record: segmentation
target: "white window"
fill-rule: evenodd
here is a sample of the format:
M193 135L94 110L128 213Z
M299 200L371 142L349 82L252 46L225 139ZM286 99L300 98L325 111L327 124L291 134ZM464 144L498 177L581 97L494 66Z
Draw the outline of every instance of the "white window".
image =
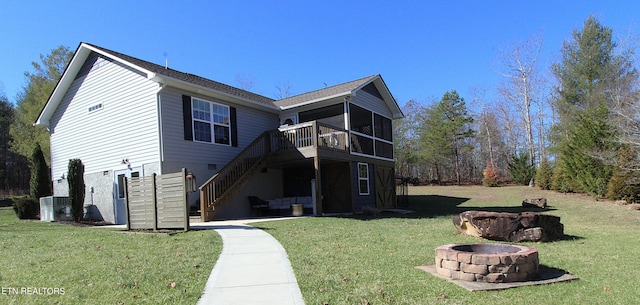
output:
M366 163L358 163L358 173L359 191L359 195L369 195L369 173L368 164Z
M226 145L230 145L230 111L228 106L195 98L192 98L193 137L195 141L220 144Z

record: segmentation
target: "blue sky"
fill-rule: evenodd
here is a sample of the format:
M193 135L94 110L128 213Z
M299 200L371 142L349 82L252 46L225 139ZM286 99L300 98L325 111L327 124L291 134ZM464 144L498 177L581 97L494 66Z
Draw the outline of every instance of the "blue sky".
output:
M292 93L298 94L374 74L381 74L398 103L402 105L412 98L422 101L441 97L445 92L455 89L468 101L479 88L491 99L500 80L495 70L498 52L511 44L528 39L531 35L542 33L544 40L542 59L544 67L557 60L563 42L592 14L619 36L640 35L640 1L380 1L376 0L364 1L134 1L12 1L0 0L0 90L13 102L25 83L24 72L31 71L31 63L61 44L74 49L83 41L163 65L167 59L171 68L205 77L238 87L238 76L253 81L252 91L275 99L278 91L275 87L288 83Z

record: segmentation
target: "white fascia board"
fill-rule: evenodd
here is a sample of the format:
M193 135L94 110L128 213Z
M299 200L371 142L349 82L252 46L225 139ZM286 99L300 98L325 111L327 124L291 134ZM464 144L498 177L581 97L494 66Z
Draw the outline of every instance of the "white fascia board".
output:
M86 45L81 44L61 77L35 123L34 126L49 126L50 120L58 106L64 95L73 82L76 76L90 53L90 51L86 49Z
M90 45L83 44L86 48L101 55L105 57L107 57L124 65L128 66L145 74L146 74L148 79L149 79L155 76L155 73L136 65L117 56L115 56L109 53L93 47Z

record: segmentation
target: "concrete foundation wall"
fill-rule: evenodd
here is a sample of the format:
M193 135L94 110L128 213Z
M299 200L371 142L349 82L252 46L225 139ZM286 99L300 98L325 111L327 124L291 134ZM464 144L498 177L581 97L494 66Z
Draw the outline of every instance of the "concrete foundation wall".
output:
M258 172L249 180L241 190L236 193L231 201L225 205L219 213L215 217L215 219L230 219L245 218L251 216L251 211L248 196L257 196L260 198L265 200L283 197L282 169L268 168L266 172Z
M93 205L96 207L90 209L91 213L88 215L91 219L102 220L109 222L115 223L114 204L114 190L113 171L109 170L104 172L85 174L85 205Z
M103 170L105 171L84 174L85 192L84 206L94 206L89 208L87 218L95 220L102 220L108 222L115 223L114 196L115 183L113 170ZM68 180L64 179L53 180L54 196L59 196L68 197ZM142 175L146 176L159 172L160 167L158 163L142 164L143 171Z

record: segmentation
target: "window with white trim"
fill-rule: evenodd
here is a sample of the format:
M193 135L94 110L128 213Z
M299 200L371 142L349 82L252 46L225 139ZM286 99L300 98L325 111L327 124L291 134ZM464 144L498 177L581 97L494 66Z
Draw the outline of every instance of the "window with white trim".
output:
M359 195L369 195L369 171L368 164L366 163L358 163L358 179L359 191Z
M192 98L193 141L221 144L226 145L230 145L230 111L228 106L195 98Z

